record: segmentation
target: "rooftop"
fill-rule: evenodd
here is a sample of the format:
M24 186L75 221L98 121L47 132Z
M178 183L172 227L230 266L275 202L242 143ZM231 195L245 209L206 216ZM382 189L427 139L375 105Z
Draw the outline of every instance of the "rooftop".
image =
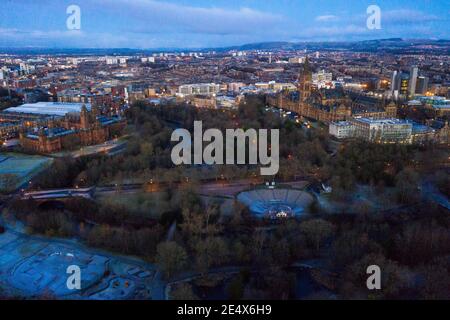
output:
M338 121L336 122L332 122L332 124L338 127L343 127L350 126L351 124L351 122L347 121Z
M12 107L5 110L5 112L17 113L28 114L34 114L54 116L64 116L69 113L79 113L84 104L89 111L91 108L91 104L75 103L46 102L39 102L35 103L29 103L21 105L16 107Z
M41 133L45 136L50 137L48 138L55 137L64 136L75 132L74 130L62 128L45 128L40 132L36 132L27 134L27 137L33 139L38 139Z
M405 120L398 119L392 118L387 118L379 119L371 118L359 117L357 118L353 118L357 121L366 123L371 124L411 124L411 123Z
M412 122L412 129L414 134L423 133L433 132L435 130L429 126L428 126L414 122Z

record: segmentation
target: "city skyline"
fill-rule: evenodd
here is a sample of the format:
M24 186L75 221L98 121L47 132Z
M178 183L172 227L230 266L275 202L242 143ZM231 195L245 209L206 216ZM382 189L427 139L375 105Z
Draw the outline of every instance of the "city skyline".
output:
M181 0L173 1L135 0L130 1L118 0L105 0L63 1L47 0L37 3L27 0L5 2L0 17L0 47L83 48L130 48L145 49L168 48L205 48L222 47L252 43L276 41L301 42L306 41L354 41L398 37L410 39L449 39L449 22L446 1L416 1L412 3L404 0L388 1L354 1L350 3L336 3L332 1L317 1L313 3L302 1L228 1L218 0L212 4L203 0L189 2ZM66 23L69 16L66 11L70 5L78 5L81 11L81 25L79 30L68 30ZM381 29L368 29L366 23L368 15L366 11L369 5L378 5L381 11Z
M123 300L158 301L167 316L203 318L228 316L269 317L286 308L276 300L307 301L372 300L415 301L450 300L450 45L447 1L376 0L276 0L2 0L0 15L0 300L113 301Z

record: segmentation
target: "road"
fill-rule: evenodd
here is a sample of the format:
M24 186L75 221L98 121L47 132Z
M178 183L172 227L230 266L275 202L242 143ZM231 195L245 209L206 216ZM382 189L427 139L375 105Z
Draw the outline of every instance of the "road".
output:
M422 185L422 192L425 198L426 198L449 210L450 210L450 203L449 199L445 195L441 193L435 185L429 181L425 181Z
M163 187L170 185L167 183L160 183L149 189L148 184L137 184L117 185L98 187L78 188L53 189L34 191L30 191L22 192L21 198L25 200L30 198L42 200L43 199L58 199L76 197L92 198L97 196L120 193L120 194L141 192L145 188L146 192L158 192ZM248 188L253 185L252 180L248 179L249 180L240 180L232 182L223 181L215 182L208 182L200 185L197 192L202 195L232 197L236 194ZM171 185L178 189L186 184L185 183L177 183Z

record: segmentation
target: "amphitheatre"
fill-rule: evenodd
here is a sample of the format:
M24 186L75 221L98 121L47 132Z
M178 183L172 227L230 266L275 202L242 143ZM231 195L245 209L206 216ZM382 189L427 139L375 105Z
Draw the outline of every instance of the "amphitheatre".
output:
M237 196L237 200L247 206L253 215L258 218L274 219L281 218L299 217L306 212L308 208L314 200L313 196L307 192L297 189L269 187L240 192Z

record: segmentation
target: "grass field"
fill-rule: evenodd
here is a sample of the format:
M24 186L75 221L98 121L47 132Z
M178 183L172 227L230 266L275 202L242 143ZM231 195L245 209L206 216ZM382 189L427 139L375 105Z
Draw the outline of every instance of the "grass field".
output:
M41 156L35 155L28 155L16 153L0 153L0 175L7 174L12 174L18 177L19 181L16 187L18 187L27 182L34 176L46 168L52 163L53 159Z

